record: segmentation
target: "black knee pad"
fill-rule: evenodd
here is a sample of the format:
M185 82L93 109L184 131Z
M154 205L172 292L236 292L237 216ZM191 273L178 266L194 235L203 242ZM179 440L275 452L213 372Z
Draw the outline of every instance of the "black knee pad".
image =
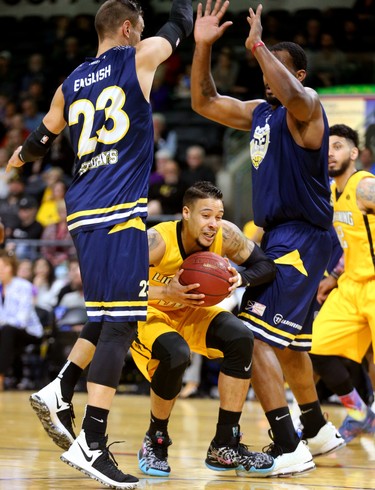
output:
M344 364L339 356L330 356L310 354L311 362L312 360L313 369L321 378L321 379L331 391L341 396L352 391L353 387L350 377L350 374L347 368Z
M102 328L95 353L89 369L87 380L93 383L99 384L113 388L117 388L125 361L125 356L137 334L137 322L126 322L122 323L112 322L103 322Z
M151 386L154 392L160 397L166 400L171 400L175 398L181 390L183 374L190 361L190 349L183 337L176 332L169 332L161 335L156 339L152 347L152 358L159 360L159 364L152 378Z
M221 366L221 372L229 376L242 379L251 379L251 374L252 358L254 342L254 337L252 331L237 317L231 313L227 312L223 312L214 318L209 327L206 337L206 347L218 349L223 352L224 357Z
M102 327L102 323L100 322L86 322L80 333L79 338L85 339L86 340L90 342L94 345L96 346L98 342L100 335Z

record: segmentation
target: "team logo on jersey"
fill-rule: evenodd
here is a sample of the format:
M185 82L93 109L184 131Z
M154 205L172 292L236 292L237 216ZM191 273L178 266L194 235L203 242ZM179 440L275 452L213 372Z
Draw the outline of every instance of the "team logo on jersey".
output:
M253 137L250 143L250 155L252 164L256 170L262 162L267 152L270 141L270 126L266 123L264 127L257 126L254 132Z

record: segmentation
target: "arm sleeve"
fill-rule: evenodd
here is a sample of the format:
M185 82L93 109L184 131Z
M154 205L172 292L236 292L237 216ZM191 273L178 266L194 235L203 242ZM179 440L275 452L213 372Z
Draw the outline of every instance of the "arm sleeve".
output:
M193 15L192 0L173 0L169 20L161 28L156 35L157 36L165 38L171 45L173 50L175 50L181 41L190 35L193 29Z
M274 261L266 256L259 246L255 244L253 251L246 261L239 265L245 269L239 272L242 279L242 286L248 287L257 286L271 281L275 278L277 269Z

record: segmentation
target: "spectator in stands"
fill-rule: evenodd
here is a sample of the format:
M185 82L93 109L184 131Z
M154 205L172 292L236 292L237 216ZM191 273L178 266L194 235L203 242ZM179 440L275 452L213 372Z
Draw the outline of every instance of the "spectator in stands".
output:
M152 108L153 112L163 112L169 109L170 103L170 88L165 78L165 65L160 65L157 70L155 74L150 95L150 101Z
M307 45L303 47L309 52L315 52L321 49L321 35L322 34L321 29L322 29L321 22L313 17L307 20L305 30L306 44Z
M363 39L359 27L359 25L355 18L345 19L342 28L339 32L338 47L343 51L347 53L357 53L363 50Z
M42 172L42 178L44 183L43 185L44 189L43 190L43 194L41 200L41 204L52 199L53 199L53 187L56 182L64 179L64 174L62 169L58 167L49 167Z
M8 51L4 50L0 52L0 93L5 94L11 98L16 95L16 80L15 73L12 67L12 54Z
M195 182L200 181L209 181L215 184L216 182L216 177L214 172L205 162L206 153L204 147L197 145L193 145L188 147L186 151L186 162L187 168L183 170L181 176L181 180L186 188L192 186Z
M45 114L45 113L39 111L38 105L34 99L30 97L26 97L28 98L23 99L21 103L21 109L24 121L25 128L31 132L38 127L41 123Z
M42 224L43 227L46 227L57 224L61 222L61 213L59 212L59 208L61 201L64 201L66 190L66 183L62 180L57 180L50 185L51 190L51 194L50 199L43 200L39 208L36 218L38 222Z
M29 281L32 282L33 276L33 262L31 259L25 258L18 261L17 272L17 277L19 277Z
M18 352L28 345L33 344L40 345L43 334L43 328L34 307L34 300L33 285L28 281L22 278L16 277L17 269L17 260L15 255L10 255L6 250L0 250L0 288L1 292L0 311L0 391L4 391L5 378Z
M54 68L54 72L57 74L58 82L62 82L68 75L84 61L84 57L82 54L81 48L78 39L74 36L70 35L65 38L62 44L63 49L62 52L56 53L56 57L53 61Z
M155 153L160 150L167 150L169 153L171 158L175 157L177 149L177 135L176 131L167 128L167 123L166 118L163 114L159 113L153 113L152 120L153 118L154 140L154 149Z
M190 87L191 67L191 63L187 63L189 64L186 64L182 73L180 73L177 79L176 84L174 91L174 94L176 98L183 99L190 98Z
M230 46L223 46L220 51L217 59L213 66L212 71L212 75L215 81L218 92L224 95L227 94L231 94L236 81L239 69L239 65L235 57L235 54L233 50Z
M57 279L55 276L55 270L51 262L47 258L41 257L36 259L33 265L33 277L32 281L36 291L35 305L52 313L53 308L56 306L58 294L65 285L66 285L67 281L63 279Z
M362 170L365 170L373 174L375 174L375 162L374 153L371 147L365 147L360 153L359 158Z
M375 18L375 0L356 0L352 8L353 12L361 21L365 21L374 22Z
M45 59L43 53L37 52L30 55L27 60L27 67L24 73L21 78L20 83L20 93L21 97L25 96L28 93L31 83L35 81L39 81L45 87L48 76L47 69L45 65Z
M266 45L273 45L278 43L285 39L285 34L281 33L282 27L286 30L286 26L282 26L279 19L277 13L270 12L264 16L263 29L263 40Z
M0 199L0 215L5 228L5 236L8 237L11 235L12 231L17 225L19 222L18 212L20 200L24 197L25 193L25 183L24 181L17 172L14 172L8 182L8 188L9 192L6 198Z
M245 50L244 55L240 58L244 60L240 65L237 77L231 92L243 100L255 99L264 97L264 90L263 75L258 63L250 50ZM252 83L249 83L250 79Z
M347 59L345 54L337 48L333 36L330 32L324 32L321 36L320 44L321 44L320 50L315 53L311 59L312 65L312 70L320 82L320 86L327 87L339 84L342 80L342 75L345 69Z
M19 201L18 208L18 214L19 222L12 230L9 238L17 239L19 241L7 244L7 250L12 251L16 254L19 259L28 258L34 260L37 256L37 247L23 243L22 240L29 239L40 239L43 231L43 227L40 223L36 221L36 216L38 209L38 202L33 197L25 196Z
M12 135L10 134L11 130L19 130L19 138L26 138L31 133L25 126L24 118L22 114L18 112L9 116L7 122L7 131L1 142L1 147L5 147L9 153L13 147L15 143L12 143ZM13 132L13 138L15 133Z
M79 264L77 258L73 257L69 259L68 270L68 276L67 283L62 287L57 296L57 305L61 305L60 304L62 300L65 295L74 292L78 292L82 291L82 281Z
M149 182L151 186L158 184L162 184L164 181L164 169L165 163L172 159L172 155L168 149L161 149L156 151L154 159L155 161L155 170L151 173Z
M6 199L9 194L9 180L15 175L15 171L10 172L6 172L6 166L9 159L9 154L5 148L0 148L0 199Z
M65 201L62 199L57 202L57 210L59 218L59 222L48 225L44 229L41 238L43 240L54 240L58 242L64 242L60 245L43 245L40 250L43 257L49 260L54 267L66 262L69 258L77 254L74 246L67 226L66 217L67 217ZM57 182L55 186L61 185L61 182ZM71 242L70 246L65 245L67 242Z
M180 169L178 163L172 159L168 159L163 165L162 170L163 182L158 184L150 185L149 191L148 214L151 215L159 215L163 214L172 215L179 215L181 211L183 196L186 188L180 178Z

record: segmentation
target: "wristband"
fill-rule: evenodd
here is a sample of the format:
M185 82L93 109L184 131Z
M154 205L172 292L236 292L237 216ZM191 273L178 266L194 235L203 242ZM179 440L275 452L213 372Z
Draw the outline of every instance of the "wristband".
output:
M256 42L253 46L251 50L252 54L254 55L255 50L259 47L263 46L263 47L265 46L264 42L260 41L259 41L257 42Z

